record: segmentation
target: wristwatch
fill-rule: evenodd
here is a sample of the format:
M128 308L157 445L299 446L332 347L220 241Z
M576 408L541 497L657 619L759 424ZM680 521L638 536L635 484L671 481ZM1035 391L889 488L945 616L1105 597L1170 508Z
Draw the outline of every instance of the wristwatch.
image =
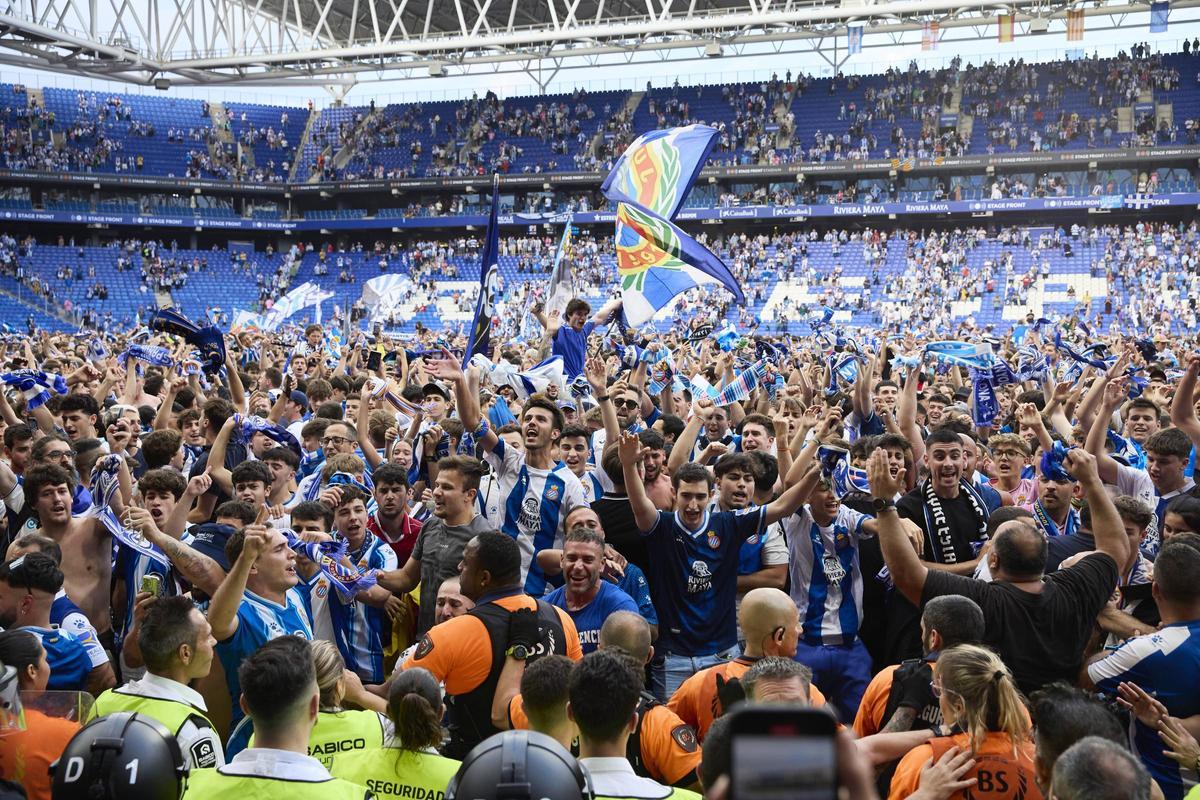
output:
M894 510L896 506L895 502L891 499L883 498L872 498L872 506L876 514L878 514L888 510Z
M505 655L513 658L519 661L523 661L527 659L529 654L528 648L521 644L516 644L511 646L505 651Z

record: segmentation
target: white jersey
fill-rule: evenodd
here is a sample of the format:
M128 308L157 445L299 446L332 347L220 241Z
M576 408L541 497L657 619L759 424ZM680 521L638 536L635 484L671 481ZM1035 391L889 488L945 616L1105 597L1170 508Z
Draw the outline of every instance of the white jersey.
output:
M585 490L577 477L561 463L548 471L527 466L524 453L508 446L500 439L494 449L485 455L499 489L499 529L518 541L522 555L522 574L526 594L540 598L548 589L546 577L536 562L535 554L546 548L562 548L564 539L566 518L573 509L587 504Z
M799 609L805 642L814 645L851 643L857 636L862 615L863 584L858 549L859 540L863 535L863 526L868 517L845 506L841 507L830 525L823 527L816 524L807 505L783 521L790 550L791 595Z

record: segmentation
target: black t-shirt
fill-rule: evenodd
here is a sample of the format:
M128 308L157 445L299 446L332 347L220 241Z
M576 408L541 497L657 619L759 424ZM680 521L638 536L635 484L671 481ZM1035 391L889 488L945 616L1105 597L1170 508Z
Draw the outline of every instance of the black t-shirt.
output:
M888 593L876 651L872 653L877 663L892 664L909 659L920 658L923 654L920 638L921 610L908 601L901 592L893 590ZM943 510L947 516L953 557L943 563L962 563L975 558L972 542L980 538L979 524L972 503L961 490L957 498L941 500ZM935 545L925 512L925 495L918 487L897 501L897 509L900 516L917 524L925 533L923 560L942 564L941 549ZM864 547L869 540L865 540L860 546L860 552L866 554Z
M630 562L636 565L645 573L649 572L649 558L644 539L638 529L628 496L607 493L590 505L600 519L604 531L605 541Z
M941 505L947 517L953 559L942 559L942 549L934 540L934 534L929 529L924 494L919 487L901 498L896 505L899 515L916 523L925 533L925 544L922 559L934 563L964 563L976 557L971 543L982 538L978 520L970 499L961 490L957 497L952 499L941 498Z
M231 470L248 458L248 451L245 445L230 442L227 446L225 460L225 468ZM209 451L207 447L204 452L197 457L188 475L189 480L194 477L203 474L206 470L209 458ZM215 510L223 503L233 498L221 489L214 481L207 494L215 495L216 499L213 508L213 514L208 521L215 521Z
M1048 540L1047 549L1046 573L1058 571L1062 562L1067 559L1082 552L1095 550L1095 543L1093 535L1085 530L1076 533L1052 537Z
M985 622L984 644L996 650L1012 671L1018 686L1026 695L1056 680L1075 683L1081 669L1085 648L1092 634L1097 616L1108 601L1118 581L1118 566L1108 554L1100 553L1083 558L1076 566L1045 576L1041 593L1025 592L1006 582L985 582L940 571L929 571L922 596L923 604L937 596L960 595L972 599L982 608Z

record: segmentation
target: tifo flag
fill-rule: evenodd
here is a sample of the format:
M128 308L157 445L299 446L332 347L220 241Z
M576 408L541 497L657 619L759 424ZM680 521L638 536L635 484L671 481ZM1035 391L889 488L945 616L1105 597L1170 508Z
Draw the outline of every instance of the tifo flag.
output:
M714 128L702 125L691 125L672 129L652 131L641 136L630 145L618 160L602 185L601 192L613 203L634 203L665 219L673 219L679 209L713 146L717 132Z
M371 320L387 317L402 305L405 297L412 287L412 281L408 276L390 273L370 279L363 284L362 300L367 309Z
M922 37L922 50L928 50L936 49L941 27L937 21L924 23Z
M569 218L558 246L547 292L548 297L545 308L547 316L557 311L560 318L565 311L566 306L573 294L573 257L571 253L571 245L572 225Z
M1080 41L1084 39L1085 23L1084 9L1068 10L1067 19L1067 32L1066 39L1069 41Z
M1166 32L1168 30L1169 2L1164 1L1151 3L1150 12L1150 24L1149 31L1152 33Z
M499 254L498 233L498 176L494 175L492 196L488 227L481 259L480 292L471 327L470 336L462 363L464 368L475 353L487 353L490 347L490 337L492 320L495 315L495 306L498 299L498 282L499 278L498 261Z
M999 42L1004 43L1012 42L1014 39L1014 20L1013 15L1005 14L997 16L998 26L998 36Z
M861 53L862 49L862 44L863 30L862 26L851 26L847 28L847 48L850 55Z
M635 327L644 324L676 296L699 285L720 284L730 291L740 304L745 302L745 297L736 279L720 259L671 222L630 204L620 203L617 211L616 234L618 276L623 300L623 310L627 324Z

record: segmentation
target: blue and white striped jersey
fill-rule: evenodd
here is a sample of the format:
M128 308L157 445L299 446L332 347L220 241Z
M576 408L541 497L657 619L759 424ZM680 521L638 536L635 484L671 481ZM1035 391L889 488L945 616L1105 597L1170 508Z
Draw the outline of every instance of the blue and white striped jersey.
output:
M842 505L830 525L822 527L816 523L807 505L782 522L790 551L791 595L799 610L803 628L803 641L810 645L850 643L857 637L862 615L862 598L863 586L858 547L864 523L869 517Z
M584 488L577 477L561 464L549 470L531 468L526 463L524 453L509 447L501 440L485 457L494 474L499 492L498 519L490 520L503 532L517 540L522 554L522 574L525 592L534 597L541 597L549 588L544 574L536 562L535 554L546 548L562 548L566 516L576 507L587 505Z
M364 683L379 684L385 680L384 663L384 646L391 640L391 622L384 609L375 607L354 599L344 602L336 591L331 591L328 601L328 610L335 634L335 641L349 669L357 673ZM347 553L351 562L361 569L395 570L399 567L396 553L384 540L365 530L364 540L359 550Z
M241 695L238 668L242 662L268 641L287 635L296 635L312 641L313 637L310 612L305 594L308 587L302 584L287 591L285 605L279 605L246 589L237 613L238 625L234 634L228 640L217 643L216 650L224 668L233 708L232 722L236 723L244 715L237 700Z
M1088 666L1088 675L1100 690L1115 694L1120 682L1133 682L1152 694L1165 705L1171 716L1182 718L1200 713L1200 694L1196 688L1196 677L1200 672L1200 619L1195 621L1165 625L1158 631L1126 641L1121 647L1103 659ZM1156 730L1143 724L1134 717L1131 722L1134 748L1168 800L1181 800L1198 781L1197 771L1183 768L1164 754L1165 747Z

